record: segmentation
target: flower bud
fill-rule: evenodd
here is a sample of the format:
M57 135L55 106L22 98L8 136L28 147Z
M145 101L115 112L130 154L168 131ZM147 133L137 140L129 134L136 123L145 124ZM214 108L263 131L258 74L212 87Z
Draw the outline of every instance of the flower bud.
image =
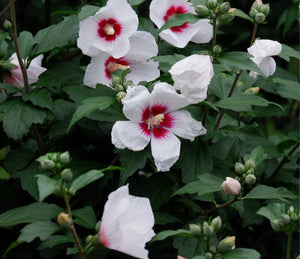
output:
M256 180L256 178L254 174L248 174L246 177L245 181L248 185L252 185L255 184Z
M258 12L259 11L255 10L257 9L252 7L250 10L250 13L249 13L252 18L256 18L255 17Z
M98 232L99 232L101 225L101 221L98 221L95 226L95 230Z
M254 176L255 172L254 168L250 168L250 169L246 171L246 175L248 175L253 174Z
M126 92L122 91L121 91L116 94L116 98L120 103L125 96L126 96Z
M227 13L220 16L219 19L219 23L221 24L225 24L229 23L235 18L236 14L236 9L234 8L230 8L228 12Z
M134 84L132 80L130 80L126 81L123 85L125 88L126 90L128 86L130 86L134 85Z
M115 83L114 88L117 92L124 91L124 87L120 84L116 84Z
M199 17L203 18L208 16L210 12L209 13L209 9L205 6L203 5L199 5L195 7L195 10Z
M218 3L217 4L217 0L208 0L207 3L207 7L213 10L216 8Z
M239 181L230 177L226 177L226 182L225 180L222 184L223 189L225 193L230 195L235 196L239 194L241 189L241 185Z
M64 152L60 155L60 161L64 164L66 164L70 162L70 155L68 151Z
M254 18L256 22L260 24L264 22L266 17L265 16L263 13L258 12L255 16L255 18Z
M40 161L40 164L43 169L47 170L51 170L55 168L55 163L52 161L48 159L44 159Z
M62 227L67 228L71 226L72 222L71 218L70 218L69 214L63 212L59 214L57 218L57 223Z
M217 252L217 249L215 245L213 245L209 247L209 251L214 254Z
M262 13L267 17L269 15L270 11L270 5L268 4L264 4L260 6L259 9L261 13Z
M219 9L220 13L221 14L225 14L229 11L231 7L229 2L225 2L221 4Z
M215 45L213 49L213 53L218 55L221 54L222 50L220 46L221 45Z
M289 214L290 214L294 213L295 210L293 206L290 206L287 212Z
M205 259L212 259L213 258L213 254L209 252L208 251L205 255Z
M227 252L235 248L235 236L229 236L220 241L217 247L218 252L223 253Z
M247 171L251 168L253 168L253 170L256 166L254 159L250 158L252 159L247 160L245 164L245 170Z
M211 221L211 225L214 229L216 231L220 230L222 226L222 221L220 216L217 217L216 217Z
M118 85L116 84L121 84L121 78L119 76L112 74L111 77L111 82L113 86Z
M214 228L211 226L205 221L203 224L203 234L206 236L212 236L214 233Z
M61 177L64 182L68 182L72 180L73 175L71 169L68 168L64 169L61 173Z
M88 235L85 240L86 244L88 244L92 242L93 240L93 235Z
M251 92L255 94L259 93L260 89L259 87L252 87L248 89L244 92Z
M12 24L11 21L7 20L5 20L4 23L4 29L9 32L12 28Z
M194 235L199 237L200 235L201 237L201 226L197 224L189 224L189 231Z
M177 259L187 259L183 257L179 255L178 254Z
M293 213L290 215L290 219L293 221L297 221L298 219L298 217L296 213Z
M278 219L274 219L270 221L271 226L274 231L279 232L283 230L283 226L279 221Z
M235 165L235 171L237 174L242 175L244 173L245 169L244 165L238 162L236 162Z
M68 191L69 194L73 196L74 195L76 194L76 189L73 187L71 187Z
M286 225L290 223L290 216L286 214L282 214L279 219L279 221L282 225Z

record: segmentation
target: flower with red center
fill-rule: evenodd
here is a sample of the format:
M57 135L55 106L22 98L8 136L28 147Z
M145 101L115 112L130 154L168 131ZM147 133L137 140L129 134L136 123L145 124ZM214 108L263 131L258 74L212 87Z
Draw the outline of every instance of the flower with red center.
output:
M87 67L84 78L84 84L91 87L96 87L97 83L108 85L111 81L111 73L116 71L118 69L126 69L128 68L132 71L126 75L126 80L132 80L136 85L141 81L151 81L159 77L160 73L158 66L158 62L154 62L153 60L149 60L151 57L156 56L158 52L158 48L154 38L151 34L147 32L137 31L129 38L130 44L130 48L127 54L123 57L119 58L115 58L105 53L102 54L95 57L92 57L91 62Z
M5 83L12 85L13 85L19 88L23 88L24 86L23 76L16 53L14 53L10 58L10 63L11 63L17 66L11 70L11 75L7 74L4 75L4 79ZM37 82L38 80L39 75L46 71L47 69L41 66L43 55L39 55L31 61L29 67L28 66L27 71L28 81L29 85Z
M103 7L93 16L91 16L80 22L79 27L79 37L77 40L77 44L84 54L93 57L103 52L107 53L115 58L119 58L123 56L128 52L130 45L128 38L137 30L138 22L138 18L132 7L128 4L126 0L108 0L107 5Z
M119 251L138 258L148 258L148 252L145 248L145 244L152 239L155 234L152 228L154 224L154 217L150 203L149 198L138 197L130 195L128 190L128 186L123 186L108 195L108 200L105 205L101 223L101 227L99 233L99 241L105 246L111 249Z
M188 43L190 41L197 43L205 43L209 42L212 38L213 34L213 26L210 24L208 19L202 19L197 22L192 24L187 22L180 26L176 26L169 29L164 30L160 32L159 36L170 44L180 48L184 48ZM158 28L162 27L166 21L172 18L178 14L181 14L189 12L195 14L195 10L191 3L186 0L152 0L150 7L150 18Z
M143 150L151 141L151 149L155 164L158 171L168 171L173 164L178 160L180 152L180 141L177 136L193 141L195 137L206 133L206 130L201 123L193 119L190 113L184 110L177 110L189 104L185 97L177 93L174 87L166 83L157 83L151 93L143 86L136 86L128 89L126 97L122 100L123 104L123 113L130 121L117 121L112 128L112 143L119 149L127 148L136 151Z

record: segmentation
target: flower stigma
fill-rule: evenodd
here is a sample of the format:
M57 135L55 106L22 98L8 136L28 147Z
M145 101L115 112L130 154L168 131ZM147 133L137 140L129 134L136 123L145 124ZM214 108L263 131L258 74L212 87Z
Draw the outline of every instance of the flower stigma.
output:
M148 129L150 129L150 127L157 126L158 126L163 122L164 118L164 114L160 113L162 114L158 114L152 117L147 121L148 123Z

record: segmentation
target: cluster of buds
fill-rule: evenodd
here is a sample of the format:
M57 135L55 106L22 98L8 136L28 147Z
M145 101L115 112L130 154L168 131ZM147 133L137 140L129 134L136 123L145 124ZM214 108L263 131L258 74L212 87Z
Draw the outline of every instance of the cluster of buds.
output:
M189 224L189 231L196 237L210 237L215 233L221 229L222 225L222 221L220 216L214 218L213 219L208 221L204 221L202 225L200 224Z
M274 219L270 221L271 226L274 231L279 232L299 231L300 214L293 206L289 206L291 207L277 219Z
M52 153L48 153L45 155L38 158L37 160L40 164L41 167L45 170L61 170L64 166L70 162L70 155L68 151L62 153L58 152Z
M253 4L250 10L250 16L253 18L255 22L260 24L264 23L266 18L269 14L270 12L270 8L269 4L263 4L261 0L256 0Z
M122 100L126 95L126 91L128 87L133 85L133 81L131 80L126 81L125 78L125 76L131 71L128 69L124 70L120 70L120 69L111 74L111 86L116 92L116 98L120 103Z
M230 22L235 18L236 14L236 9L231 7L229 2L226 2L214 0L208 0L205 5L199 5L195 6L195 10L199 17L204 18L213 19L217 19L219 25L221 25L226 24Z
M246 164L244 164L237 162L235 164L235 172L239 175L240 175L242 179L241 180L245 182L247 185L251 185L255 184L256 181L255 170L256 165L254 160L255 159L251 158L244 163Z

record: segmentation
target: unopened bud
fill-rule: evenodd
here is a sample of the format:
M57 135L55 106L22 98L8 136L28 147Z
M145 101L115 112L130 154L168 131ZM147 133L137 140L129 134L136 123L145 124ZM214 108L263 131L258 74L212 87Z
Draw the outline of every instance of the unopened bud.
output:
M271 226L274 231L279 232L283 230L283 226L279 221L278 219L274 219L270 221Z
M222 226L222 221L220 216L217 217L216 217L211 221L211 225L214 229L216 231L220 230Z
M120 77L113 74L111 76L111 82L114 87L116 84L121 84L121 78Z
M225 2L221 4L219 9L220 13L221 14L225 14L229 11L231 7L229 2Z
M260 12L264 14L266 18L269 14L270 12L270 5L268 4L264 4L259 7Z
M229 236L220 241L217 247L218 252L223 253L227 252L235 248L235 236Z
M205 255L205 259L212 259L213 258L213 254L209 252L208 251Z
M124 87L120 84L116 84L115 83L114 88L117 92L124 91Z
M203 5L199 5L195 7L195 10L199 17L203 18L208 16L210 12L209 13L209 9L205 6Z
M212 236L214 233L214 228L211 226L205 221L203 224L203 234L206 236Z
M64 182L68 182L72 180L73 174L71 170L72 169L67 168L65 169L61 172L61 177Z
M4 23L4 28L6 31L10 31L12 28L12 24L9 20L5 20Z
M95 229L98 233L100 231L101 225L101 221L98 221L95 226Z
M255 174L255 172L254 168L251 168L246 171L246 175Z
M248 89L247 88L246 92L251 92L255 94L259 93L260 89L259 87L252 87Z
M217 249L215 245L213 245L209 247L209 251L213 253L214 255L217 251Z
M255 184L256 180L256 178L254 174L249 174L248 176L247 174L245 181L248 185L252 185Z
M47 170L51 170L55 168L55 163L52 161L48 159L44 159L40 161L40 164L43 169Z
M236 162L235 165L235 171L237 174L242 175L244 173L245 169L244 165L238 162Z
M223 189L225 193L230 195L235 196L239 194L241 189L241 185L239 181L230 177L226 177L226 182L225 180L222 184Z
M92 242L93 240L93 235L88 235L85 240L86 244L88 244Z
M256 22L260 24L264 22L266 17L265 16L264 14L259 12L259 13L256 14L254 19L255 19Z
M65 164L69 163L70 161L70 155L68 151L64 152L60 155L60 161Z
M219 19L219 23L221 24L225 24L229 23L235 18L236 14L236 9L234 8L230 8L228 12L227 13L220 16Z
M290 219L293 221L297 221L298 219L298 217L296 213L293 213L290 215Z
M252 18L254 19L257 13L258 13L257 9L252 7L253 8L251 8L249 13Z
M208 0L207 3L207 7L213 10L216 8L218 3L217 4L217 0Z
M126 90L128 86L130 86L134 85L134 84L132 80L127 80L123 85L125 88Z
M74 195L76 194L76 189L73 187L71 187L68 191L69 194L73 196Z
M57 223L61 226L65 228L70 227L72 223L72 221L69 214L63 212L59 214L57 218Z
M247 171L251 168L253 168L253 170L256 166L254 159L250 158L250 159L246 161L245 166L245 170Z
M197 224L189 224L189 231L194 235L199 237L200 235L201 237L201 226Z
M213 49L213 53L217 54L217 55L221 54L222 50L220 46L221 45L215 45Z
M287 212L289 214L294 213L295 210L293 206L290 206Z
M120 103L125 96L126 96L126 92L122 91L121 91L116 94L116 98Z
M279 221L282 225L286 225L290 223L290 219L289 215L285 214L282 214L279 219Z

